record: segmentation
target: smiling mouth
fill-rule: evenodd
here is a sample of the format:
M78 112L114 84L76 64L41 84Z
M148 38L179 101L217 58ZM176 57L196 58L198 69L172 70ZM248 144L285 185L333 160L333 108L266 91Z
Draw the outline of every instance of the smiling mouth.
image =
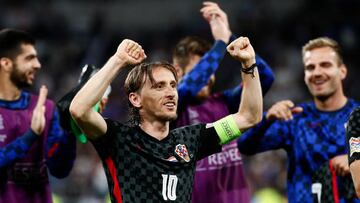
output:
M164 104L166 107L171 108L175 108L176 107L176 103L174 102L168 102Z

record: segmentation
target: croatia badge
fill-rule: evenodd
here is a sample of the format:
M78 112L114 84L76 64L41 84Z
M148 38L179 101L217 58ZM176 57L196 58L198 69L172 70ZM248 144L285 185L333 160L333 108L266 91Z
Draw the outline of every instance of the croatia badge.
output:
M187 162L191 161L190 160L189 154L185 145L183 144L178 144L177 146L176 144L175 151L176 154Z

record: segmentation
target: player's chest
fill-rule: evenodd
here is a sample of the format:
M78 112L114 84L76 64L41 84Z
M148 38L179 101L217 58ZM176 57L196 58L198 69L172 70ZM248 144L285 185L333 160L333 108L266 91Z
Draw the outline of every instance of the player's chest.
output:
M0 108L0 146L4 145L10 142L15 139L20 134L22 134L28 130L31 123L31 111L25 110L11 110Z

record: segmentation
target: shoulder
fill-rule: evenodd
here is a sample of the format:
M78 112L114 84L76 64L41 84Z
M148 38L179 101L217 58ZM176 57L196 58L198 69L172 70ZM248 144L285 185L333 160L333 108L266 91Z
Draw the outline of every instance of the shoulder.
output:
M360 106L356 106L358 107L354 108L351 114L350 119L351 121L358 122L359 124L360 120Z
M119 122L120 121L113 120L109 118L104 118L107 125L107 133L105 134L108 134L108 132L116 133L117 132L122 132L129 131L135 129L135 127L130 125Z
M172 133L179 136L185 136L183 135L190 136L194 136L200 133L202 129L205 129L205 124L202 123L198 124L197 124L185 126L178 128L175 129L170 132Z

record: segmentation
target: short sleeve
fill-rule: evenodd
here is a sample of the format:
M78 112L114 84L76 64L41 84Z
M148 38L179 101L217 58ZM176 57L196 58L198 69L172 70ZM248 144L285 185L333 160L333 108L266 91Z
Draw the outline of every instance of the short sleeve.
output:
M219 137L216 132L214 127L206 128L205 124L204 123L200 132L199 149L198 153L197 160L200 160L212 154L214 154L220 152L221 152L222 148L221 144L220 146L220 141Z

